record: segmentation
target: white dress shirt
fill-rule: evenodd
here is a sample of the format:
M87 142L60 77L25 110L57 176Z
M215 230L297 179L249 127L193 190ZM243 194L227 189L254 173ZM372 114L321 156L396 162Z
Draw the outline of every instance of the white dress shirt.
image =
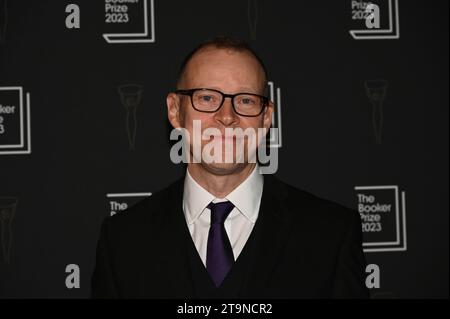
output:
M263 177L259 172L257 164L251 174L238 186L229 194L224 198L217 198L206 190L195 181L187 169L184 185L183 202L183 209L186 220L191 236L204 265L206 266L207 243L210 224L210 209L206 207L211 201L215 203L229 200L235 206L225 221L224 226L231 244L235 260L237 259L248 239L251 233L258 216L262 194L263 186Z

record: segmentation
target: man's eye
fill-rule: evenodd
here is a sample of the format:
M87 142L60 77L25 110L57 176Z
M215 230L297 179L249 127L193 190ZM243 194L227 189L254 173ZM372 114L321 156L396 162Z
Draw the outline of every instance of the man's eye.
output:
M201 96L200 99L205 102L209 102L213 101L213 97L212 96L204 95L205 96Z
M241 105L242 104L250 105L255 104L255 100L250 98L242 98L240 101Z

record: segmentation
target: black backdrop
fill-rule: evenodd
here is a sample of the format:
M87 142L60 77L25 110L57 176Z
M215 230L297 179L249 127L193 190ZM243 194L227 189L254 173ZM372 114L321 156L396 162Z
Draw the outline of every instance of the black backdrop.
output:
M281 129L278 177L298 187L356 209L365 195L389 211L374 211L364 216L380 216L380 221L365 225L365 249L368 262L379 267L379 284L371 290L373 297L401 298L448 297L448 105L448 1L399 1L379 0L381 30L389 25L389 13L393 19L393 30L381 38L355 39L349 30L369 30L361 16L354 1L285 1L263 0L204 1L147 0L148 35L139 37L143 42L133 44L134 36L128 36L128 43L108 43L102 34L139 32L143 31L143 0L128 2L129 22L118 22L125 15L105 15L106 0L14 1L0 0L0 101L0 133L0 188L1 251L0 258L0 298L88 297L100 223L107 216L162 188L181 176L184 168L170 162L165 97L173 88L177 69L184 55L201 41L217 35L237 36L249 41L267 64L277 106L276 126ZM125 103L121 98L119 87L127 84L136 105L136 121L127 132ZM71 13L69 3L79 7L80 28L68 28L66 20ZM68 288L65 281L70 274L69 264L79 268L79 288ZM134 124L136 131L134 149L128 135L132 138ZM21 133L23 145L19 147L8 146L20 140ZM118 23L106 23L107 18Z

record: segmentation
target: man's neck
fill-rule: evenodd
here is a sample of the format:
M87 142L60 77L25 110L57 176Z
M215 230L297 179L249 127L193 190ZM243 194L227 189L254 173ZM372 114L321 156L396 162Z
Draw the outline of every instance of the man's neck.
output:
M242 168L231 174L225 175L221 175L210 172L204 168L201 164L193 163L188 163L188 171L192 178L201 186L206 190L217 198L225 198L229 194L245 180L253 171L257 163L249 163Z

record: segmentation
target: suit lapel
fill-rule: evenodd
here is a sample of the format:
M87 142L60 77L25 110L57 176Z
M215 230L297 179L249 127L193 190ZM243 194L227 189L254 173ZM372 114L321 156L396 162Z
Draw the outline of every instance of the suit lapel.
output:
M181 298L188 297L193 295L193 289L192 276L189 265L188 252L188 247L190 236L183 213L182 207L183 189L183 185L184 177L171 186L166 202L168 206L166 226L160 231L167 232L161 236L166 240L168 253L166 257L166 261L165 265L170 283L171 297Z
M259 214L257 221L254 228L254 238L249 274L241 292L241 297L246 297L264 294L264 289L271 278L274 270L286 245L287 239L291 229L291 224L289 214L283 208L282 204L287 195L286 187L278 182L273 176L264 175L264 185Z

